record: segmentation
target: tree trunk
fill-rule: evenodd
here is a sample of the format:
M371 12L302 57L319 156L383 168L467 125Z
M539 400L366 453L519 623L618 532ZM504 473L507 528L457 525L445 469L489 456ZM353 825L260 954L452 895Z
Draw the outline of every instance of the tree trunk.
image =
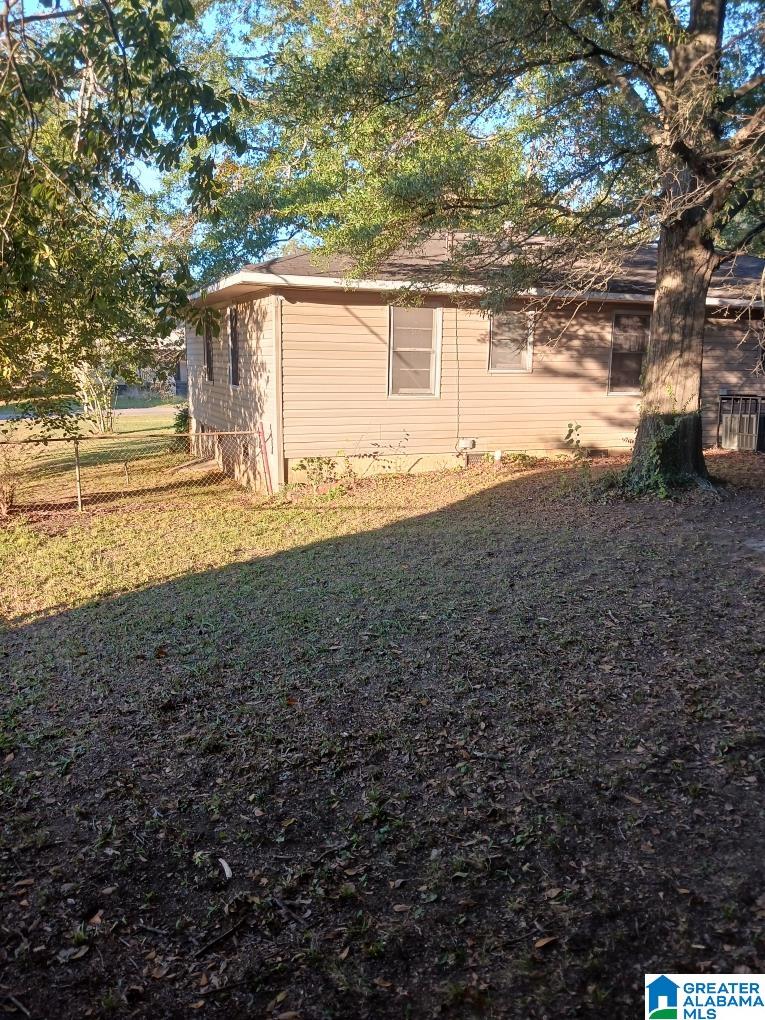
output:
M642 410L629 473L631 483L639 488L665 490L669 485L708 478L703 456L700 406L703 349L707 294L714 266L714 251L691 226L681 222L662 229L659 242L656 286L649 343L644 365Z

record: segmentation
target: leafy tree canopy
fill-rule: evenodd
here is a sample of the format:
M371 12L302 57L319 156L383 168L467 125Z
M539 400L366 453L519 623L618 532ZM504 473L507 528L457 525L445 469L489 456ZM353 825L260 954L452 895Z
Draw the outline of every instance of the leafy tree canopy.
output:
M385 0L372 6L362 0L307 0L299 5L277 0L265 6L229 60L249 100L242 125L248 136L248 156L225 174L228 184L215 226L205 237L223 265L242 259L241 245L255 249L280 229L305 231L321 238L327 249L348 252L367 268L394 248L437 231L469 232L471 238L455 252L454 275L466 264L494 265L513 252L515 267L496 276L494 288L513 289L551 268L567 266L576 285L601 280L634 243L657 238L661 225L683 216L702 219L708 244L756 250L765 225L763 0L623 0L466 3L461 0ZM541 233L556 242L529 255L526 240Z
M119 358L134 358L137 344L166 334L184 300L189 279L184 258L147 232L137 207L138 177L145 163L168 172L183 158L186 166L185 199L199 207L210 204L215 194L210 145L226 144L228 150L242 153L230 120L240 101L225 83L208 81L185 60L184 39L195 13L188 0L42 0L32 8L21 0L4 0L0 15L0 287L0 384L12 392L35 383L40 390L66 386L72 365L111 344Z

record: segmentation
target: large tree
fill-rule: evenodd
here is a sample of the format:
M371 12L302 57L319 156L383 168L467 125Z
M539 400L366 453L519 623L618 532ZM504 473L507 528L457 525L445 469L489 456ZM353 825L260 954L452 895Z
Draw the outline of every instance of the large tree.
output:
M209 145L224 142L237 149L229 118L237 97L205 80L184 57L184 37L196 13L189 0L4 0L0 0L0 396L34 388L39 393L69 387L74 370L102 358L104 347L120 350L119 363L139 363L155 338L166 335L185 299L188 278L182 258L164 259L168 249L147 233L132 209L146 166L168 171L183 157L186 164L184 199L202 204L210 201L214 185Z
M237 209L246 210L248 192L254 221L273 214L308 227L331 250L348 252L364 270L396 247L445 229L458 237L448 271L457 280L485 271L489 304L534 283L552 282L561 290L600 287L637 243L658 238L658 266L651 335L644 371L642 411L631 474L638 485L656 474L707 477L701 447L699 400L707 294L713 272L734 253L751 250L765 230L765 54L764 0L500 0L482 4L468 0L308 0L272 0L252 34L253 48L238 57L249 69L253 153L237 186Z

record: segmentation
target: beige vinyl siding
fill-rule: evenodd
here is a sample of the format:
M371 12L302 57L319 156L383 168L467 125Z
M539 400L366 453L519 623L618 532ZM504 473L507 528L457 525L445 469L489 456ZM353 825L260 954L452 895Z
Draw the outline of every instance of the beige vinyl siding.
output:
M284 290L282 308L282 354L285 458L289 459L321 455L332 456L377 453L384 455L454 451L456 436L456 363L453 326L447 341L447 320L455 314L450 308L445 311L444 336L440 359L440 396L420 395L388 395L389 341L389 310L379 296L338 292L319 293ZM428 300L429 307L441 307L438 301Z
M592 305L579 309L573 319L564 310L540 312L536 323L532 374L486 375L484 348L488 343L488 325L478 312L458 312L461 374L460 389L460 434L477 437L477 449L554 449L560 446L569 421L582 425L579 433L583 446L612 450L632 445L641 402L638 395L608 393L613 315L635 311L634 306ZM702 382L702 411L705 446L715 445L720 390L765 396L765 375L755 371L759 360L757 339L749 332L748 323L716 319L707 322Z
M705 445L716 445L720 392L725 391L731 393L756 395L765 397L765 374L757 370L760 359L760 352L757 340L746 321L726 321L718 318L709 320L706 327L702 382L702 418Z
M569 420L580 423L583 443L609 449L628 445L637 421L637 399L607 393L612 309L580 311L561 342L547 346L568 319L547 313L536 321L532 373L489 373L488 319L478 311L447 306L443 310L439 397L388 396L388 308L378 296L285 291L283 309L284 435L286 457L366 453L453 453L459 437L476 438L476 450L562 449Z
M272 476L276 478L277 457L276 422L277 397L275 383L273 299L268 296L239 301L239 361L240 381L238 387L229 384L229 319L227 306L220 309L221 329L219 336L213 338L213 356L214 382L207 382L203 362L203 340L192 328L187 329L187 345L189 380L189 404L193 421L216 431L253 431L263 421Z
M608 394L608 381L613 307L548 310L536 312L531 373L488 372L489 320L478 311L460 310L456 316L460 357L460 435L475 438L478 450L562 450L569 422L579 424L582 445L609 450L627 446L633 437L638 415L638 400L635 396Z
M252 429L262 418L268 440L272 477L278 479L279 430L283 434L283 458L293 462L305 457L374 454L382 457L440 455L452 458L460 438L475 438L477 451L562 451L569 422L579 424L582 445L598 449L629 448L640 414L638 395L608 393L613 314L634 311L635 305L611 303L537 312L535 318L532 372L489 372L489 319L477 309L458 308L439 298L425 302L442 316L440 351L438 355L439 395L389 395L389 306L384 295L285 288L282 292L240 303L240 388L232 388L228 381L227 315L220 338L214 340L215 383L207 383L203 376L201 337L189 334L190 402L194 419L218 430ZM715 443L719 389L765 395L765 376L752 374L756 363L756 342L739 346L744 324L711 321L707 330L703 388L705 443ZM275 308L282 326L276 347L274 334ZM277 419L279 374L281 378L282 418Z

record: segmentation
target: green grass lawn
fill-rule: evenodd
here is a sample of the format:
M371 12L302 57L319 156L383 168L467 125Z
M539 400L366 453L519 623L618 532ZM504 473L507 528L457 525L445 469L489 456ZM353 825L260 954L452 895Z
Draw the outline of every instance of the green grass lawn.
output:
M166 395L150 392L138 394L118 394L115 407L119 410L126 409L145 409L169 407L185 402L186 398L172 395Z
M114 434L131 434L136 432L171 431L177 403L163 401L144 405L138 404L119 407L115 411ZM28 438L40 435L40 430L22 420L12 433L12 438ZM83 436L97 435L94 429L85 421L80 431ZM53 431L52 436L65 434ZM12 405L5 405L4 411Z
M115 432L120 433L128 433L141 430L146 431L163 431L171 429L173 417L178 401L164 401L159 403L142 406L138 404L122 407L118 405L115 417Z
M116 410L156 410L160 412L164 409L171 409L180 403L184 403L186 398L147 392L142 394L118 394L116 400ZM0 401L0 417L17 415L21 413L22 409L21 405L17 403Z
M125 507L144 497L155 504L165 498L167 491L182 484L183 474L178 473L190 458L173 440L173 405L164 405L116 413L114 434L101 436L84 431L79 447L82 492L87 506L120 500ZM50 442L23 443L0 448L0 473L10 465L16 484L16 504L20 509L34 510L42 507L54 511L73 506L76 496L74 443L55 432ZM15 441L35 438L40 434L31 427L23 425L15 430L12 437ZM202 485L207 479L197 475L194 480ZM218 472L212 472L218 482Z
M681 502L592 502L584 497L578 469L549 462L524 470L483 466L448 475L371 479L325 498L295 491L269 502L222 482L100 512L16 516L0 530L0 580L3 610L0 817L0 997L11 994L33 1017L92 1017L491 1018L641 1015L644 972L757 970L765 948L762 923L763 763L762 617L765 571L765 477L758 458L715 457L715 470L737 482L725 499L699 494Z

